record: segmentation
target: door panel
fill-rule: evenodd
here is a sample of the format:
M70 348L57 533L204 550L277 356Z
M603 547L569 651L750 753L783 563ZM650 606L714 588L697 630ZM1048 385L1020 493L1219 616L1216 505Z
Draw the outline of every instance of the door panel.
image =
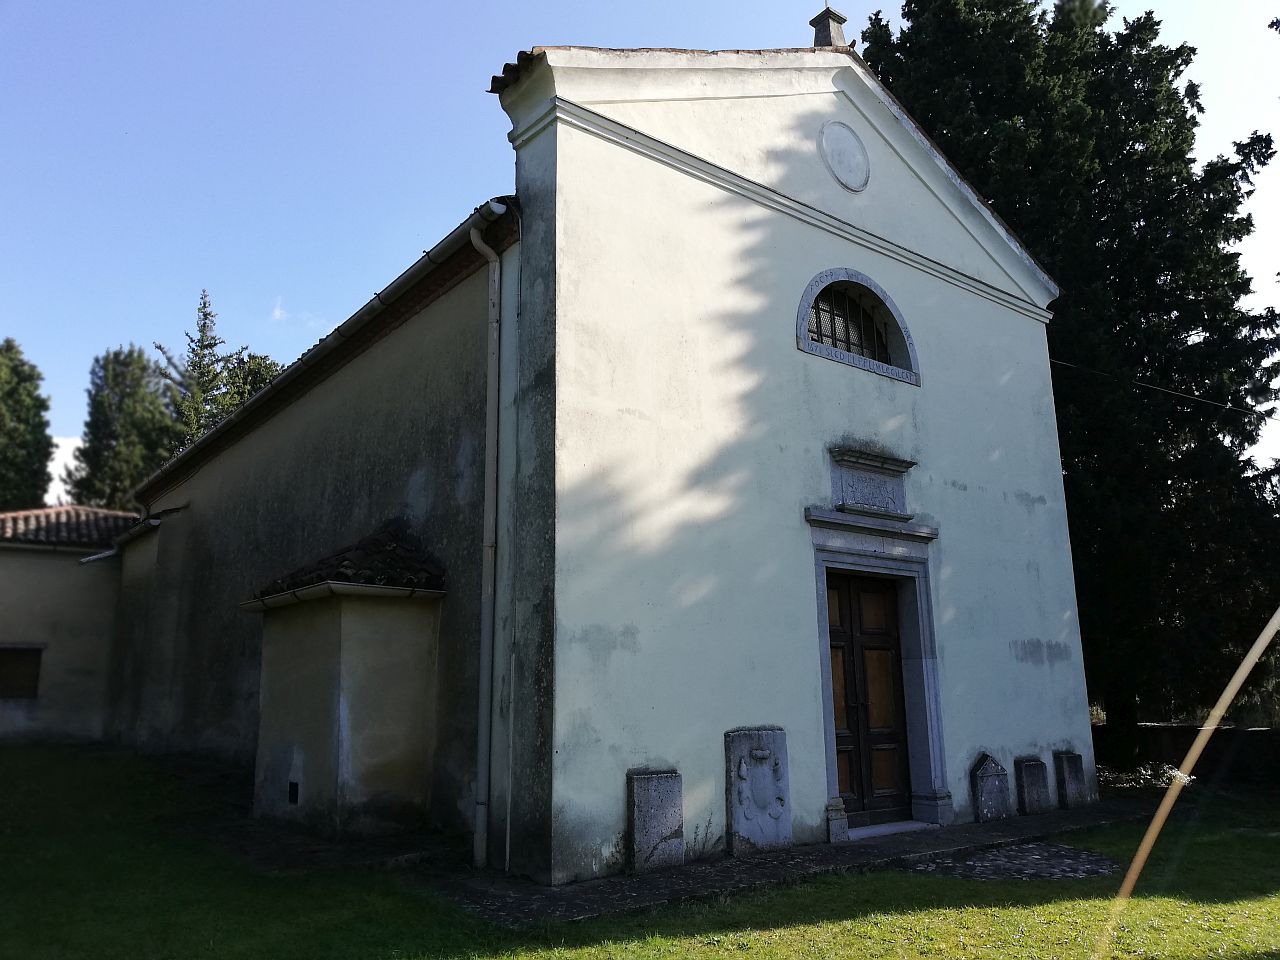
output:
M896 722L899 703L893 689L895 680L894 663L894 651L887 649L863 649L863 660L866 676L867 708L868 727L872 730L884 730L892 728Z
M909 818L910 812L905 716L895 581L830 572L828 576L828 618L830 634L833 718L836 736L837 778L851 826Z
M889 629L888 603L886 594L878 591L858 591L861 630L865 634L883 632Z
M836 729L840 732L845 732L845 725L840 721L848 716L846 673L846 657L844 647L831 646L831 665L833 688L833 700L834 714L837 719Z

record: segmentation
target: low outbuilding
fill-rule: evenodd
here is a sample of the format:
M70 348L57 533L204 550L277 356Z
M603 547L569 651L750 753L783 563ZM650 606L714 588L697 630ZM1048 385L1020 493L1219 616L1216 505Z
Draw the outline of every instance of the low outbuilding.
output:
M0 514L0 738L90 739L102 736L107 699L112 627L119 589L119 565L111 560L87 565L81 561L110 549L115 538L126 532L138 519L134 513L80 506L60 506Z

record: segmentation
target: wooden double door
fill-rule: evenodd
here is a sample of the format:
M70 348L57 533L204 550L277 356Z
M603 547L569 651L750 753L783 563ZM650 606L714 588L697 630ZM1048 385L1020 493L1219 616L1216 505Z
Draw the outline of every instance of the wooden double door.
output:
M851 827L910 819L910 790L896 581L838 573L828 572L827 585L832 690L838 783Z

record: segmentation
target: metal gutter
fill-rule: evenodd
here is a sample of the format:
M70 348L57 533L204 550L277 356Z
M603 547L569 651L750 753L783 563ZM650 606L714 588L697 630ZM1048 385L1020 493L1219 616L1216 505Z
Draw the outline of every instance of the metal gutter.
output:
M444 590L368 584L358 584L333 581L324 581L309 586L243 602L238 606L245 611L260 611L293 605L300 602L337 596L391 599L416 599L423 600L438 599L446 595Z
M166 509L140 520L117 537L113 542L111 547L107 550L82 559L80 563L85 564L113 557L119 554L120 548L126 544L158 528L163 519L178 513L187 508L190 503L184 503L176 507Z
M345 342L366 326L407 290L433 271L457 251L470 244L471 230L483 228L504 216L513 198L506 196L489 200L477 207L470 216L416 261L350 317L288 367L270 383L212 429L141 483L130 495L145 507L149 505L144 498L166 478L173 475L198 452L206 449L274 399L300 377L343 346Z
M37 550L49 553L69 553L92 554L101 548L101 544L93 545L80 545L69 543L46 543L26 541L0 541L0 549L27 550ZM87 562L81 559L80 563Z

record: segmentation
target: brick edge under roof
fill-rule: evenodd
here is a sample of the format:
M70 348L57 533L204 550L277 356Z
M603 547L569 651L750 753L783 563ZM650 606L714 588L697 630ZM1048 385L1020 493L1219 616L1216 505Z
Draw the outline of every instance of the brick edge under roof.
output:
M11 544L57 547L108 548L122 534L138 521L137 513L74 505L67 505L0 513L0 545Z

